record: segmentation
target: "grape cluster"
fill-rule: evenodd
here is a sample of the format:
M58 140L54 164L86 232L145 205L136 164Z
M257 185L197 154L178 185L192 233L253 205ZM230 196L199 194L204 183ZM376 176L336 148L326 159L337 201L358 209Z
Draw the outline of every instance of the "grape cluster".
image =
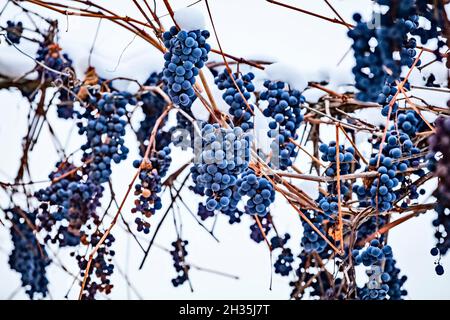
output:
M115 90L112 86L112 82L99 77L96 73L94 68L90 67L86 72L86 78L81 84L72 77L63 76L58 80L60 80L58 92L58 101L56 105L57 109L57 116L62 119L70 119L78 117L80 114L80 110L75 109L76 102L80 102L81 107L88 105L95 105L98 99L99 92L102 87L106 88L109 90Z
M237 206L241 198L241 196L236 192L237 188L236 185L233 189L233 192L231 197L229 206L227 210L222 210L221 212L229 218L228 222L230 223L228 224L240 223L241 221L241 217L244 213L243 211L237 208Z
M361 101L377 101L379 94L385 83L386 74L382 67L382 59L380 49L376 47L373 49L369 43L371 39L376 38L376 33L375 28L371 28L366 22L362 21L362 18L360 14L355 14L353 17L356 24L354 28L348 31L348 36L353 40L352 47L356 64L352 70L355 80L355 88L359 90L355 97Z
M330 164L324 173L329 177L333 177L337 175L337 150L335 141L331 141L328 145L324 143L320 145L319 150L322 154L321 160L326 162L330 162ZM340 175L348 174L352 172L352 163L358 164L355 160L354 155L355 151L353 147L345 148L344 144L339 146Z
M211 211L215 210L228 211L233 193L233 189L238 179L238 177L248 166L250 155L250 136L244 133L240 127L229 129L222 128L217 124L212 125L206 124L202 129L202 138L195 139L196 157L195 164L191 167L192 177L197 186L203 188L205 194L208 198L206 202L206 208Z
M154 152L152 156L142 164L142 161L136 159L133 163L133 167L137 168L141 167L139 174L140 183L136 183L134 194L139 197L135 201L135 207L130 211L133 213L141 212L142 217L136 217L135 222L137 225L137 230L148 234L150 230L150 223L144 218L149 218L158 210L162 208L162 203L159 194L161 191L161 177L165 176L172 160L170 155L171 151L169 147L165 146L162 150Z
M270 242L273 250L278 248L282 248L286 245L287 241L291 238L290 234L286 233L285 233L284 237L277 235L271 238Z
M369 246L360 250L353 250L352 254L355 260L356 265L362 264L367 267L370 266L381 263L385 259L392 256L392 248L388 245L381 247L379 240L375 239L371 241Z
M374 280L370 282L363 288L358 288L357 292L361 300L387 300L387 293L389 289L388 285L385 282L389 281L389 276L386 272L382 274L383 279L378 280Z
M362 288L358 288L358 294L362 300L383 300L388 298L391 300L401 300L403 296L408 293L402 288L407 278L406 276L400 276L400 269L396 267L396 260L394 259L391 247L387 245L383 246L379 240L375 239L370 242L369 246L360 250L353 250L352 254L357 265L362 263L366 267L372 267L367 272L370 278L370 279L366 286Z
M362 288L358 288L358 294L362 300L386 300L389 289L387 282L391 280L390 276L387 272L383 272L383 267L382 263L392 257L392 249L389 245L383 246L377 239L373 239L368 247L361 250L353 250L352 255L354 256L356 265L362 264L367 267L372 267L365 272L370 277L368 283Z
M274 202L275 198L275 191L273 186L270 181L263 177L258 177L252 169L248 169L248 170L244 172L240 178L237 183L238 188L238 192L241 197L247 196L249 198L246 203L246 212L250 214L256 214L259 216L263 217L267 215L269 210L269 206Z
M258 223L255 221L250 227L250 232L251 230L250 237L251 239L258 243L264 241L264 234L262 233ZM269 213L266 217L260 218L260 222L265 235L267 235L272 228L273 224Z
M318 201L317 201L320 208L323 212L325 218L334 224L335 220L334 222L335 217L339 210L338 197L333 195L325 196L321 194L320 195ZM342 186L342 188L347 188L346 186ZM341 195L345 194L343 191Z
M176 241L172 243L173 249L169 252L172 256L173 260L173 265L177 273L178 273L176 278L172 279L172 284L176 287L182 284L189 279L188 274L190 267L186 262L185 258L188 253L186 249L186 246L189 242L186 240L177 239Z
M399 2L391 0L378 0L377 2L381 5L389 6L389 10L380 16L380 26L376 31L377 39L383 61L383 65L390 69L395 78L399 77L401 70L401 66L407 66L410 68L413 64L416 53L415 48L416 44L414 39L408 39L408 35L418 27L418 22L419 18L416 14L415 0L404 0ZM399 54L399 58L394 56L397 51Z
M57 109L57 116L62 119L70 119L74 117L77 113L74 109L74 105L75 97L72 95L77 93L80 87L74 87L70 89L65 89L71 87L69 83L69 78L65 77L65 84L64 84L66 88L63 87L58 90L59 93L58 97L59 101L56 105Z
M444 3L440 2L433 2L434 7L429 6L429 0L416 0L416 5L418 13L422 19L426 22L427 27L420 26L416 29L412 31L413 35L419 36L422 43L425 44L429 41L435 39L437 40L437 47L435 50L435 55L436 59L441 60L442 56L439 52L446 44L440 37L442 30L445 30L446 17Z
M395 202L399 197L399 193L393 190L398 186L405 181L405 177L404 172L409 168L418 166L420 162L420 149L415 147L408 134L399 130L393 128L386 133L386 142L382 148L382 153L379 158L377 153L373 155L369 162L369 167L376 168L379 163L377 170L379 176L374 179L368 191L361 185L354 185L353 190L357 194L359 199L363 199L366 195L371 197L371 205L377 208L382 212L390 210ZM418 170L416 173L420 175L422 171Z
M365 300L402 300L403 296L407 295L407 291L403 287L403 286L408 277L404 276L399 277L400 270L395 267L395 260L392 258L388 258L385 262L384 272L381 273L380 267L376 268L370 272L368 272L368 275L374 277L366 286L357 290L360 299Z
M388 293L390 300L401 300L403 296L407 296L407 291L403 287L403 286L407 279L407 275L400 276L400 269L396 265L396 261L393 257L389 257L391 258L386 259L384 266L384 272L389 275L389 279L386 283L389 287Z
M83 157L83 161L87 163L89 180L95 183L100 184L108 181L111 174L111 162L119 163L127 157L129 150L124 144L125 127L128 121L124 118L127 104L135 104L135 99L127 92L104 93L96 103L94 111L87 107L84 113L79 115L79 118L86 120L78 122L79 134L86 134L87 142L80 147L84 152Z
M290 248L285 248L286 243L290 239L290 235L287 233L282 237L278 235L278 234L271 238L270 242L272 250L282 249L277 258L274 264L275 273L280 274L282 276L288 276L293 269L292 264L294 260L294 257Z
M157 120L163 112L167 105L167 103L163 97L159 93L152 91L147 91L138 98L142 103L142 110L144 114L144 119L140 122L140 126L136 134L139 142L140 142L140 155L143 156L147 147L150 135L155 125ZM144 84L144 86L158 86L162 81L162 73L153 72L149 77ZM159 130L155 141L163 146L165 142L170 142L169 138L170 134ZM164 118L164 120L162 124L166 123ZM170 143L166 143L167 146ZM159 150L162 148L156 148Z
M376 102L382 105L381 114L382 116L386 117L390 114L390 120L394 118L399 109L399 105L397 101L392 101L399 90L399 87L395 80L392 76L388 76L385 84L382 88L377 98ZM403 87L404 90L410 90L410 83L402 78L399 79L404 82Z
M391 119L398 110L398 102L396 101L392 102L392 101L397 93L398 89L396 85L395 84L386 82L382 89L377 98L377 102L382 105L381 114L386 118L389 114L389 109L390 111Z
M344 175L349 174L360 168L360 163L354 158L355 151L353 147L346 147L343 145L339 145L339 170L340 175ZM320 208L324 211L325 215L329 218L338 211L337 182L332 181L327 184L327 190L330 195L326 197L322 195L319 197L318 201ZM319 150L322 154L321 159L325 162L330 162L325 172L328 177L333 177L337 176L337 149L335 141L331 141L328 145L324 143L319 146ZM341 181L340 188L341 198L349 192L349 184Z
M206 41L210 35L207 30L199 30L191 31L179 30L174 26L168 31L163 33L164 44L168 50L164 55L165 62L164 66L163 75L164 80L168 87L168 93L174 103L187 110L195 99L195 93L193 86L195 83L195 78L207 60L210 49L210 45Z
M201 203L199 203L198 208L197 214L201 219L203 221L209 218L214 216L214 211L211 211L206 208L206 206Z
M423 195L424 189L417 192L417 188L412 182L410 176L403 173L409 169L418 167L423 158L419 148L414 145L413 140L418 132L428 130L426 124L415 111L410 110L405 112L399 112L395 115L397 119L396 124L392 125L386 135L385 141L383 145L380 160L378 161L378 149L380 148L381 138L379 137L374 138L372 142L374 152L369 162L369 167L365 170L377 168L379 174L371 183L369 188L356 184L353 185L353 191L357 196L360 202L360 207L366 207L370 205L377 208L382 212L391 209L394 202L402 196L408 194L407 199L400 205L405 207L411 199L417 199L420 191ZM418 168L411 173L420 177L426 174L424 170ZM369 196L370 201L366 200Z
M37 199L42 202L41 206L42 212L38 216L38 220L40 221L39 228L47 231L46 241L50 240L54 243L58 242L60 246L75 246L80 243L80 239L83 233L82 229L90 220L96 225L99 221L96 210L100 207L100 201L104 190L103 186L98 185L89 181L84 181L82 176L74 165L66 162L60 162L56 164L57 169L48 176L53 183L46 188L38 190L36 194ZM57 223L58 224L56 234L52 238L51 233ZM56 209L49 212L49 206Z
M397 126L399 130L408 135L411 139L415 137L417 133L422 131L426 129L425 123L419 115L413 110L410 110L405 112L399 113L397 117Z
M436 229L435 235L437 242L434 255L445 255L448 251L450 247L450 180L448 179L450 163L450 155L448 150L450 150L450 117L441 116L435 120L435 134L429 137L428 141L430 146L430 154L427 156L428 160L428 167L438 178L438 187L433 195L437 198L437 204L435 208L437 215L433 221L433 225ZM436 273L443 274L445 269L439 264L436 267Z
M296 299L301 299L307 290L309 297L315 298L328 299L343 299L344 297L343 293L338 291L342 282L342 278L335 277L326 270L320 268L319 263L313 255L310 255L303 250L298 257L300 258L300 262L298 268L296 269L296 273L298 280L290 282L290 286L292 286L291 298ZM310 285L305 289L305 283Z
M27 295L32 299L37 295L46 296L48 292L48 280L46 274L46 268L51 263L44 246L38 242L32 228L36 219L36 212L26 212L17 207L6 210L6 214L10 214L10 219L12 224L10 231L14 248L9 257L9 264L11 268L21 274L21 278L22 286L26 288Z
M393 204L397 198L397 194L393 189L397 187L404 175L396 174L397 169L398 170L406 171L407 166L398 166L391 157L382 155L380 157L380 166L377 171L380 175L379 178L374 179L370 188L369 191L371 199L371 205L377 208L382 212L388 211L392 208ZM378 161L378 155L377 155L370 159L369 164L371 166L376 166ZM400 149L396 148L393 155L398 159L401 155ZM361 191L358 190L358 194L363 192Z
M172 162L171 154L171 150L170 147L166 146L162 147L163 146L157 146L155 151L151 153L150 160L151 163L153 168L157 169L158 172L161 177L165 177L169 169Z
M292 255L291 249L287 248L283 248L282 252L278 255L276 262L274 264L275 269L275 273L279 274L283 276L288 276L293 269L292 264L294 260L293 253Z
M6 37L11 43L15 44L19 44L21 39L24 28L23 27L23 23L20 21L16 23L13 21L8 20L7 22L6 33Z
M190 107L197 97L194 90L195 78L208 59L208 54L212 47L206 41L210 35L208 30L198 30L188 31L182 30L178 31L177 27L171 27L169 31L165 32L163 35L164 44L168 50L164 55L165 60L163 74L163 79L167 87L167 91L173 103L177 105L185 111L190 117L194 118ZM177 113L177 125L171 129L174 144L185 149L193 146L194 140L194 129L190 120L181 113Z
M304 222L303 225L303 234L302 238L301 245L305 250L305 251L309 253L314 252L320 253L324 252L327 246L326 242L308 223ZM320 232L325 233L321 223L314 222L314 224Z
M60 47L57 43L45 44L47 43L41 43L39 48L37 54L36 60L42 63L46 66L50 68L59 72L63 72L72 66L72 61L67 54L61 52L62 49ZM37 70L41 78L47 81L53 81L60 78L63 79L67 76L64 75L62 76L53 71L38 65Z
M143 217L136 217L135 221L138 231L142 231L146 234L148 234L150 230L150 223L143 218L149 218L158 210L162 208L162 203L159 194L161 191L161 179L156 169L143 168L139 174L140 183L136 184L134 194L139 197L135 201L135 207L131 209L132 213L140 212Z
M312 228L312 226L302 219L303 230L303 234L301 240L301 245L306 253L310 253L315 252L319 254L326 252L328 245L326 241ZM302 210L305 215L322 234L326 234L324 227L324 215L323 215L312 210Z
M356 244L357 244L363 241L369 236L375 233L381 227L387 223L387 219L385 216L379 215L378 216L374 216L370 217L359 226L357 230L356 239ZM379 241L382 242L386 239L384 234L380 236Z
M362 21L361 14L355 14L354 19L357 26L348 32L348 36L353 40L352 48L354 52L356 64L352 70L355 76L355 86L359 91L356 96L361 101L375 101L382 104L387 103L383 96L389 96L395 82L400 76L402 66L412 67L416 53L416 43L415 39L407 37L417 29L419 17L416 14L415 1L408 0L397 2L389 0L378 0L378 4L387 6L388 10L379 14L379 19L372 19L369 23ZM376 45L371 44L371 39L376 39ZM419 60L416 65L421 65Z
M261 92L260 99L268 102L268 106L263 111L263 115L272 119L269 123L269 129L268 136L274 139L271 144L272 160L270 166L284 170L292 165L292 159L296 157L295 145L290 139L297 139L297 130L303 120L303 116L301 112L301 105L305 100L298 90L287 88L285 83L281 81L272 82L268 80L263 83L266 90Z
M111 258L115 255L115 251L111 249L111 247L115 240L114 235L108 234L103 242L99 247L93 259L89 269L86 284L82 296L82 300L91 300L95 299L96 294L99 293L109 294L113 288L113 284L111 284L110 278L114 271L114 265ZM81 270L81 276L84 277L86 269L88 265L88 260L87 258L78 254L76 257L79 267ZM97 231L91 237L90 242L93 247L95 247L103 236L101 232ZM97 280L93 279L94 274Z
M224 100L230 107L230 113L233 117L233 123L240 126L245 131L253 128L252 116L253 114L254 106L247 102L251 96L251 92L254 92L255 88L252 81L255 77L253 73L250 72L243 75L236 73L232 73L233 80L226 69L215 78L215 82L220 90L225 90L222 96Z

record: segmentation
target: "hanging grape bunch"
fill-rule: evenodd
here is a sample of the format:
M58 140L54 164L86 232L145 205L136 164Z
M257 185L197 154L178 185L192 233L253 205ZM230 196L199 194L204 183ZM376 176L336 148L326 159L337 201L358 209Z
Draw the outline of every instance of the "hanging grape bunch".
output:
M126 120L122 117L126 114L126 105L135 103L130 94L126 92L119 92L115 93L105 93L98 101L95 105L98 108L94 111L88 109L79 117L84 120L78 123L79 129L79 134L86 134L87 142L80 148L85 151L83 158L85 162L89 162L89 180L95 183L102 183L107 182L112 172L111 169L111 162L118 163L127 158L129 150L124 144L124 140Z
M195 78L199 73L199 71L207 60L207 56L211 46L205 41L209 38L209 33L206 29L202 31L198 30L191 31L179 30L175 27L171 27L171 29L163 34L164 44L168 50L164 57L165 61L163 74L165 82L168 86L168 92L174 103L182 107L187 108L190 106L195 98L195 92L193 86L195 83Z
M271 150L273 154L273 159L271 159L271 163L274 167L278 167L283 170L292 165L292 159L297 156L295 143L291 140L297 139L297 130L303 120L303 115L300 106L304 101L304 97L302 97L299 91L295 89L286 88L287 84L281 81L273 82L267 80L263 83L266 90L261 93L261 100L268 100L268 106L263 112L264 116L270 117L268 136L274 139L271 145Z
M9 264L11 268L21 274L21 281L22 285L26 290L27 294L32 300L36 294L45 297L48 293L48 281L46 273L46 269L51 262L45 249L36 238L33 232L33 225L36 219L36 212L30 212L28 213L16 207L7 210L13 226L10 230L12 240L14 248L9 257Z
M252 116L254 107L250 104L248 102L255 88L252 82L255 76L250 72L241 76L236 74L229 75L228 70L224 69L225 70L215 78L215 83L220 90L225 90L222 97L226 103L230 106L230 112L233 116L233 122L241 127L245 131L253 128Z
M233 254L240 254L239 264L251 268L257 284L289 278L292 299L401 300L419 295L406 287L447 276L450 223L449 171L450 117L448 90L448 5L441 1L409 0L374 0L369 10L358 3L351 10L353 21L342 10L341 4L328 3L337 19L278 1L253 6L246 23L254 27L253 16L276 5L273 16L293 10L285 22L298 27L297 41L286 41L286 33L273 28L272 18L264 22L264 43L245 34L245 42L238 42L241 32L230 36L217 17L227 17L233 0L220 12L212 2L178 9L171 0L159 3L154 7L132 2L142 15L124 17L106 4L72 0L68 17L77 12L98 21L107 21L147 45L134 47L133 42L116 55L121 32L106 50L101 44L104 26L99 23L89 48L68 38L76 34L67 21L65 33L59 24L67 17L48 18L42 9L62 12L58 4L24 0L9 2L0 12L1 53L6 58L0 62L0 90L8 107L3 119L6 130L0 131L6 159L0 180L0 223L10 239L9 270L21 276L19 294L30 299L60 297L52 291L63 286L62 276L71 278L66 297L91 300L120 297L126 285L139 297L152 297L159 290L141 291L139 275L155 284L155 276L184 295L183 287L210 289L202 273L250 282L229 265L227 270L216 270L211 265L221 266L223 256L234 266ZM417 245L415 255L404 256L413 219L421 232L415 238L433 234L436 243L424 251ZM331 50L321 27L313 28L300 15L304 14L336 28L336 39ZM257 246L271 254L269 269L253 263ZM127 263L138 262L140 273L121 264L126 242ZM240 241L232 253L219 251L227 241ZM211 299L227 293L218 281L211 293ZM415 217L435 213L431 226ZM303 37L312 35L318 43L312 46ZM410 265L420 262L420 278ZM251 284L247 290L264 290ZM341 44L349 40L350 51ZM160 15L160 4L168 14ZM208 257L199 263L201 253ZM152 257L158 249L162 256Z
M244 133L240 127L229 129L220 128L218 124L211 125L207 124L202 129L202 136L195 139L195 146L200 152L199 156L191 170L194 182L200 187L204 189L205 194L208 198L206 202L206 208L211 211L214 210L227 210L230 203L230 199L233 192L233 187L236 183L240 174L248 167L250 155L250 136Z
M23 23L20 21L16 22L8 20L7 23L6 32L6 38L10 43L15 44L19 44L20 42L23 31Z

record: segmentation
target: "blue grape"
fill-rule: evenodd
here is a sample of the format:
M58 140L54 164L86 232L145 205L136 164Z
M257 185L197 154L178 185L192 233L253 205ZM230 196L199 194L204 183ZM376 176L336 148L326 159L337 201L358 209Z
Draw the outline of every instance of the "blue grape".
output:
M344 175L349 174L360 168L360 164L355 158L355 151L353 147L346 147L343 145L339 145L340 175ZM322 153L321 160L325 162L330 162L325 171L325 174L330 177L337 177L337 149L335 141L331 141L328 145L324 143L319 146L319 151ZM337 183L333 181L327 184L327 189L330 194L328 197L321 197L319 200L319 205L324 212L329 216L337 212L338 208L337 189ZM348 183L341 182L340 187L341 198L348 193L349 189Z
M222 128L217 124L212 125L206 124L202 130L202 137L195 140L195 147L198 151L198 155L194 165L191 169L193 181L197 186L202 188L207 197L206 204L206 208L211 211L215 210L228 211L235 203L232 198L234 187L238 181L238 177L248 166L250 155L250 144L251 136L244 134L242 128L226 129Z
M367 196L371 198L371 205L382 212L389 211L400 196L399 186L407 181L403 172L410 167L417 167L422 157L418 148L414 146L409 135L401 129L397 131L394 127L387 132L385 142L382 148L382 152L379 158L378 153L373 155L369 162L369 168L375 168L379 164L377 170L380 176L373 180L371 186L364 191L363 187L358 185L353 187L353 191L357 193L359 199L362 200ZM423 170L418 170L413 172L419 176L424 174ZM413 192L410 197L415 199L414 187L409 187ZM405 122L407 118L403 118L401 124ZM412 134L409 127L408 128L409 133Z
M303 233L301 240L301 245L303 248L304 252L309 254L314 252L322 256L327 256L330 248L326 241L320 235L309 223L302 219ZM325 220L330 218L325 214L323 214L314 210L301 210L304 214L316 228L332 242L334 240L328 236L325 229L326 225ZM320 195L318 200L325 199L324 195Z
M84 300L95 300L96 294L100 292L108 295L113 287L110 279L114 271L114 265L111 258L115 255L115 251L111 249L112 244L116 241L113 235L109 233L103 242L99 247L92 261L90 268L87 270L88 274L87 281L81 297ZM79 254L76 257L78 265L81 270L81 276L84 277L89 259ZM92 246L96 246L102 238L104 234L97 230L89 239ZM95 274L96 280L93 279Z
M419 36L422 43L425 44L431 40L436 39L437 41L437 47L434 52L437 60L442 60L442 56L439 51L445 46L445 42L441 40L440 35L442 34L442 30L445 30L445 23L446 23L444 3L440 2L434 2L433 6L429 6L429 2L426 0L416 0L417 14L427 23L424 23L427 27L420 26L411 32L414 35Z
M15 44L19 44L22 37L22 34L24 29L23 27L23 23L20 21L16 23L12 21L8 20L7 22L6 33L6 37L11 43Z
M233 117L233 123L240 126L245 131L253 128L252 116L253 114L254 106L248 102L251 96L250 92L254 92L255 88L252 82L255 76L252 72L242 75L235 73L232 74L234 81L231 78L226 68L215 78L215 82L220 90L225 90L222 96L224 100L230 107L230 113Z
M186 246L189 242L186 240L177 239L176 241L172 243L173 249L169 252L172 256L173 260L173 265L177 273L176 277L172 279L172 283L174 287L181 285L188 280L188 272L190 268L185 259L188 253L186 249Z
M391 247L387 245L383 246L379 240L373 239L368 247L361 250L354 250L352 254L355 258L355 263L358 264L362 263L367 267L372 267L366 272L370 277L369 281L364 287L357 290L359 297L364 300L401 300L408 292L402 288L407 278L406 276L400 276L400 269L396 267L396 260L394 259Z
M48 256L44 245L38 242L32 228L29 224L34 225L36 218L36 212L27 212L17 207L9 209L5 212L10 215L10 219L12 223L10 231L14 248L9 257L9 264L12 269L20 273L22 286L26 289L26 293L32 300L36 294L46 298L48 292L48 286L49 282L47 278L46 269L52 262Z
M293 253L292 255L291 249L287 248L286 248L282 250L282 251L278 256L276 262L274 263L275 273L279 274L283 276L288 276L293 269L292 264L294 260Z
M439 265L436 265L435 270L436 274L440 276L444 274L444 269L442 265L441 264L437 264Z
M259 243L263 241L264 241L264 236L257 222L255 221L250 227L251 232L250 234L250 238L256 242ZM270 215L269 213L268 215L262 218L260 218L260 222L263 230L266 236L272 228L273 226Z
M450 247L450 190L448 184L448 169L450 165L450 158L449 154L450 146L450 117L439 116L435 122L435 133L428 138L430 152L427 157L428 161L428 167L438 178L438 186L433 195L437 198L436 203L435 210L437 214L432 223L436 230L434 235L437 241L436 246L438 253L442 255L446 255ZM435 270L438 274L442 271L440 268ZM436 156L439 152L441 156L439 160Z
M136 184L134 194L139 197L135 201L135 207L130 211L134 214L140 212L142 217L136 217L135 222L137 225L137 230L148 234L150 230L150 224L146 219L150 218L158 210L162 208L162 203L159 195L161 191L161 177L164 177L171 163L170 151L171 151L169 147L164 147L163 150L154 152L152 156L142 164L141 160L135 160L133 164L135 168L141 167L139 174L139 178L140 182Z
M263 177L258 177L252 169L248 169L248 170L244 172L240 178L237 183L238 188L238 192L242 197L247 195L248 199L246 202L246 211L250 214L256 214L259 216L263 217L267 215L269 210L269 206L274 202L275 198L275 191L273 186L270 181Z
M271 238L270 242L271 244L272 250L282 249L278 255L277 259L274 264L275 273L280 274L282 276L288 276L293 269L292 264L294 260L293 253L292 255L291 249L285 247L286 243L290 238L290 236L287 232L284 236L284 238L277 235Z
M165 62L163 73L163 78L168 87L168 93L174 103L183 108L188 109L196 98L195 92L193 86L195 83L195 78L208 59L208 54L211 48L206 41L210 35L207 30L201 30L189 31L182 30L178 31L177 27L171 27L169 31L164 32L163 36L164 44L168 50L164 55Z
M95 183L100 184L108 181L112 172L111 169L111 162L119 163L127 158L129 150L124 144L125 129L127 122L125 117L127 105L137 103L131 94L126 92L115 92L111 93L105 93L95 104L95 112L88 108L84 113L79 115L79 118L85 120L78 123L79 130L79 134L86 134L87 142L80 147L84 152L82 160L87 163L89 180Z
M381 263L384 260L392 256L392 251L391 247L387 245L385 246L381 246L380 241L376 239L371 241L369 246L360 250L355 250L351 253L354 257L356 265L362 264L367 267L370 266Z
M325 174L330 177L333 177L337 175L336 142L332 141L328 144L321 144L319 148L322 154L321 160L325 162L330 162L330 165L326 168ZM339 148L340 172L340 175L344 175L353 172L352 168L352 164L356 164L356 169L358 169L358 163L355 159L354 155L355 151L353 147L349 147L345 149L345 145L340 145Z
M206 208L206 206L201 203L199 203L198 208L197 214L201 219L203 221L209 218L214 216L214 211L211 211Z
M403 296L407 296L407 291L403 287L403 286L407 279L407 275L400 276L400 269L396 265L396 261L393 257L389 257L391 258L386 259L384 267L384 272L389 275L389 279L386 283L389 287L388 293L390 300L401 300Z
M268 136L274 139L271 144L271 148L272 156L270 166L284 170L292 165L292 159L296 157L295 144L289 140L297 138L297 130L303 120L303 116L300 106L304 103L305 99L298 90L287 88L285 83L280 81L274 82L268 80L264 82L265 90L260 93L260 99L268 102L268 106L263 111L263 115L272 119L269 125L269 129Z
M36 60L42 63L48 67L59 72L63 72L72 67L72 61L66 53L61 54L61 49L59 45L55 43L45 44L47 43L40 43L40 46L37 52ZM38 65L37 69L40 78L42 78L47 81L53 81L59 78L63 79L67 76L58 74L53 71Z
M48 176L53 183L46 188L38 190L35 195L41 203L42 212L37 216L40 223L39 227L47 231L46 241L58 242L61 247L68 246L77 246L80 242L81 237L83 233L82 228L88 221L92 221L95 225L99 223L99 218L97 214L97 210L100 206L100 200L103 195L104 187L89 181L84 181L82 176L76 169L75 165L65 162L60 162L56 164L57 169ZM56 228L56 235L51 236L53 228Z
M356 62L356 66L352 70L355 77L355 86L359 91L356 96L360 101L371 101L381 103L385 103L391 86L399 79L402 66L412 67L416 53L416 43L415 39L407 37L418 27L418 17L416 14L416 9L413 1L403 1L398 4L388 1L376 1L380 4L388 6L388 10L379 15L379 20L372 19L369 23L362 21L361 15L357 14L354 15L356 26L348 32L348 36L353 40L352 48ZM376 39L376 45L371 45L371 39ZM373 27L374 23L378 23L377 28ZM388 114L384 108L384 115ZM420 65L419 61L416 65Z
M290 238L291 236L287 233L285 233L284 237L277 235L271 238L270 242L271 244L272 249L275 249L284 247L284 246Z

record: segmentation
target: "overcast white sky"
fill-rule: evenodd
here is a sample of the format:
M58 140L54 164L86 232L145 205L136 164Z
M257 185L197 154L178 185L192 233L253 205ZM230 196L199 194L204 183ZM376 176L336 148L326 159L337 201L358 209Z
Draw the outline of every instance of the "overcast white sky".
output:
M225 217L220 215L214 232L221 243L215 242L195 221L182 206L180 212L183 225L183 238L188 240L188 260L196 265L236 275L241 279L236 280L197 270L189 272L195 292L191 293L187 284L179 288L172 287L170 280L175 274L170 255L157 247L153 248L143 270L137 271L143 254L136 243L122 229L124 224L120 223L114 229L117 266L126 274L140 296L149 299L289 299L289 279L274 275L273 288L269 291L270 275L269 249L262 243L258 245L249 238L251 220L246 216L240 225L229 226ZM344 27L272 5L262 0L214 0L209 2L223 49L236 56L264 58L297 64L307 75L321 69L334 68L333 77L348 78L353 56L348 55L337 70L335 66L351 45ZM388 236L401 271L409 277L406 286L410 299L450 299L450 271L441 277L435 276L433 259L428 252L434 243L431 221L436 214L429 212L394 229ZM102 77L109 78L120 75L144 80L153 71L162 69L162 57L147 43L107 21L102 21L92 60ZM26 131L28 105L18 94L2 90L0 94L0 102L4 110L0 119L0 141L3 152L0 162L0 181L11 180L17 171L21 150L21 140ZM78 76L86 69L88 53L98 21L86 18L60 17L61 45L74 59ZM30 169L34 180L46 179L58 158L46 127L30 157ZM301 223L294 211L279 196L272 209L275 223L280 233L289 232L292 237L289 243L295 254L300 252ZM0 298L8 298L20 285L19 275L9 269L7 261L11 249L9 230L0 227ZM112 179L118 199L122 198L134 172L131 163L137 156L133 134L129 131L127 142L131 152L128 160L114 167ZM33 62L10 47L0 45L0 73L19 74L33 66ZM77 148L83 142L77 135L72 123L57 119L55 110L50 110L49 121L69 151ZM71 286L73 280L54 264L48 268L52 298L63 298ZM349 22L354 11L370 14L371 0L333 0L333 6ZM136 293L128 287L117 268L112 280L115 285L110 298L137 298ZM170 216L162 227L156 242L167 249L176 238L173 220ZM121 14L140 18L140 14L129 0L109 0L106 5ZM298 0L288 2L330 17L334 15L323 1ZM63 264L76 273L76 264L65 249L59 252ZM189 155L175 148L173 170L180 166ZM184 200L195 212L199 199L184 191ZM0 21L1 26L5 24L5 17L26 20L25 16L9 9ZM133 225L134 218L129 214L132 203L130 198L123 211L126 218ZM21 48L33 56L36 50L35 46L24 43ZM189 1L173 0L173 9L182 8ZM299 166L308 168L310 159L299 159ZM78 286L69 291L69 298L77 298ZM447 98L442 95L433 101L443 106ZM164 209L152 218L154 227L162 215ZM24 291L20 289L13 297L26 298ZM2 208L8 203L3 193L0 197ZM165 11L158 0L158 12L163 15ZM206 7L201 3L196 5L207 15ZM151 237L142 235L142 242L147 243ZM333 132L325 132L323 138L332 137ZM163 18L165 25L170 27L170 19ZM448 268L450 259L446 258L442 262ZM167 206L169 198L165 195L162 202ZM219 60L218 56L211 55L211 60ZM56 14L39 10L49 16ZM0 8L6 2L0 0ZM312 187L296 182L303 187ZM362 282L365 276L360 272ZM213 221L207 221L209 227Z

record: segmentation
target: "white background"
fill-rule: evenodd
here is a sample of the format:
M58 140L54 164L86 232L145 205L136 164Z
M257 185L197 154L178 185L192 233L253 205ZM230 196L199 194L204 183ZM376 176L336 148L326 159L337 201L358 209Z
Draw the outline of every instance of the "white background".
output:
M221 243L216 243L195 221L181 205L182 236L189 241L188 260L196 265L236 275L241 279L236 280L192 269L190 276L194 289L192 294L187 284L175 289L169 281L175 275L170 254L154 246L143 269L137 270L143 254L132 238L123 231L123 224L119 223L112 231L115 236L116 266L126 273L130 282L144 299L288 299L290 291L288 283L294 276L289 279L273 275L273 290L269 290L271 270L269 252L264 243L257 244L249 238L251 219L244 216L242 224L230 226L224 216L220 215L214 232ZM351 45L345 27L331 23L258 0L212 0L210 5L223 50L237 56L263 58L295 64L307 74L314 74L323 69L334 70L332 74L340 84L351 80L349 71L353 62L352 54L348 55L339 68L334 67ZM436 213L430 212L401 225L390 232L389 239L399 266L409 279L406 283L409 299L450 299L450 271L440 277L434 273L434 259L428 252L435 242L431 222ZM132 77L144 82L150 72L162 70L162 57L147 43L107 21L102 22L92 61L101 76L110 78L118 75ZM12 181L17 171L21 152L21 139L26 133L28 104L18 93L1 90L0 95L1 112L0 123L0 142L2 153L0 160L0 181ZM93 19L72 17L67 18L39 9L42 14L60 18L60 45L74 60L79 78L87 66L88 53L98 21ZM23 290L16 291L20 285L19 274L10 270L7 261L11 248L9 230L0 225L0 298L27 298ZM45 180L58 158L45 126L38 143L30 155L30 168L33 180ZM301 223L294 210L280 196L272 207L275 224L281 233L289 232L292 237L289 243L295 254L300 252ZM131 151L128 160L114 166L112 179L118 199L121 200L134 173L131 163L137 156L135 140L131 131L127 135L127 143ZM33 67L33 61L3 44L0 48L0 72L16 76ZM48 115L49 121L69 152L84 142L77 135L71 122L58 119L53 108ZM50 297L62 299L71 286L72 278L54 264L48 268ZM349 23L353 13L358 11L370 15L371 1L356 0L330 1ZM115 286L109 299L139 298L129 287L117 268L112 279ZM162 227L156 242L167 249L176 238L173 219L170 215ZM130 0L110 0L103 4L121 14L142 18ZM289 3L333 18L333 14L323 1L300 0ZM76 273L78 267L65 249L58 252L63 264ZM178 168L190 156L175 148L172 169ZM0 20L1 26L6 24L5 17L27 21L25 16L10 8ZM195 213L199 199L184 191L183 198ZM133 227L134 219L130 212L132 201L130 197L122 211ZM36 50L35 46L25 42L19 47L33 56ZM430 97L437 104L443 106L448 98L442 95ZM308 157L299 157L298 166L308 168L310 161ZM183 8L189 1L173 0L174 9ZM67 296L72 299L77 297L79 286L74 286ZM211 30L205 5L200 2L197 6L204 14ZM164 208L152 219L153 229L162 215ZM158 14L165 14L164 8L158 0ZM1 194L2 207L7 206L9 200ZM139 236L145 245L151 236ZM314 193L311 186L294 181ZM220 56L211 55L209 60L220 61ZM170 26L170 19L162 18L165 25ZM166 194L162 200L167 208L168 198ZM363 271L359 270L362 283L365 278ZM449 260L445 257L443 264L448 268ZM377 122L370 114L365 114L368 119ZM324 137L333 138L333 131ZM218 48L212 36L213 47ZM141 120L136 116L135 123ZM207 221L209 227L213 221Z

